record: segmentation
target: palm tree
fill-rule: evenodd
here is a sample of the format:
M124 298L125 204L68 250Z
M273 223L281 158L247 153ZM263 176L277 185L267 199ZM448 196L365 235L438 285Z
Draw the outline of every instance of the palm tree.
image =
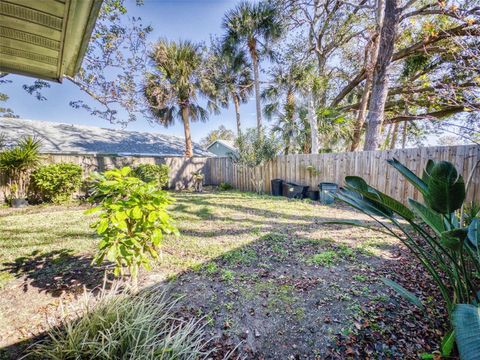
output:
M211 98L211 85L206 78L204 71L203 46L187 41L175 42L162 39L157 42L149 56L153 63L155 71L147 74L144 89L144 93L151 113L158 122L165 126L173 124L176 118L181 119L183 123L185 136L185 156L189 157L193 156L190 128L190 121L207 121L209 112L198 104L199 95L206 97L209 110L215 109L215 104Z
M259 68L259 64L260 56L269 52L268 46L280 38L282 33L282 25L280 15L278 9L269 2L252 3L247 1L242 1L239 5L225 14L222 25L226 32L224 41L226 49L237 48L246 48L250 54L253 67L256 104L257 128L260 134L262 125L260 97Z
M268 120L276 116L279 122L273 131L280 132L287 131L281 135L284 140L285 146L284 151L287 155L291 150L291 141L295 133L297 127L296 122L298 113L296 97L297 93L302 92L308 73L304 67L294 64L286 66L280 66L274 69L271 74L271 78L269 86L262 92L262 98L268 102L264 108L264 113Z
M210 59L211 71L213 75L213 82L216 88L215 92L216 98L222 107L227 108L231 100L235 107L237 131L237 136L241 135L240 103L246 103L253 90L253 83L250 65L246 57L246 53L240 49L232 49L227 50L217 42L212 42Z

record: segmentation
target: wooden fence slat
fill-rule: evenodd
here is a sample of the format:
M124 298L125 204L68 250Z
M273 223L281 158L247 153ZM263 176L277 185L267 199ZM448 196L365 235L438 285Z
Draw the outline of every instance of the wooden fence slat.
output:
M394 169L386 163L387 159L396 158L420 177L428 159L451 161L466 180L475 164L477 164L476 172L472 178L467 194L467 201L475 200L480 203L480 145L462 145L450 147L426 147L413 149L341 153L282 155L255 169L248 169L233 163L232 159L215 157L210 158L200 157L189 158L181 157L117 156L82 154L44 154L42 163L52 163L71 162L81 165L85 176L94 171L103 171L112 167L135 166L141 163L165 164L170 167L169 184L171 188L180 189L191 186L193 172L203 172L205 185L216 185L226 181L242 191L254 191L255 187L251 180L255 174L263 179L263 188L268 194L271 190L271 180L276 178L317 188L319 182L332 181L342 185L345 176L352 175L361 176L372 186L404 202L408 197L421 200L419 192ZM0 173L0 201L4 199L6 176ZM310 164L320 173L314 175L306 169Z

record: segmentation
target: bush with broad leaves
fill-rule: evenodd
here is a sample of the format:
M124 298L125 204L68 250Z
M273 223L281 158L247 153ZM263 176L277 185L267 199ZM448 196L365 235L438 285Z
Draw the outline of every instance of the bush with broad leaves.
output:
M146 183L135 176L129 166L121 169L109 170L102 174L94 174L92 184L90 201L98 205L86 211L89 213L100 212L100 219L92 225L101 237L99 248L94 260L99 264L106 259L115 264L115 276L125 275L125 269L129 270L130 275L135 282L140 267L150 270L152 259L158 259L157 249L165 235L178 233L167 210L167 206L173 202L168 193L160 189L153 183Z

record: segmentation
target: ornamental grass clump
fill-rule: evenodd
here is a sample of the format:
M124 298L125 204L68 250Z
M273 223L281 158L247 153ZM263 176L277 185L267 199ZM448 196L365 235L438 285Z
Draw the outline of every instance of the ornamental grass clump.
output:
M208 354L204 349L206 344L203 328L198 321L192 320L186 321L175 317L175 306L177 301L171 300L159 289L150 289L133 294L126 290L119 291L118 283L109 290L103 289L97 297L90 294L85 295L80 311L72 318L72 314L65 315L60 325L50 330L46 339L33 345L27 356L32 358L47 359L90 359L109 360L113 359L158 360L195 360L205 358Z
M115 264L115 276L125 275L125 270L129 270L129 274L135 282L140 267L150 270L154 259L158 258L158 248L165 235L178 233L167 210L167 206L173 202L167 192L158 188L154 182L147 183L134 176L130 167L119 169L109 170L102 174L94 174L91 183L90 196L89 201L98 205L90 209L86 213L99 213L99 220L92 225L101 237L98 251L94 259L95 262L100 263L107 260Z
M5 149L0 154L0 173L5 174L7 178L9 191L9 200L26 198L30 181L30 173L39 165L41 158L40 152L41 144L40 139L28 136L20 139L14 147Z

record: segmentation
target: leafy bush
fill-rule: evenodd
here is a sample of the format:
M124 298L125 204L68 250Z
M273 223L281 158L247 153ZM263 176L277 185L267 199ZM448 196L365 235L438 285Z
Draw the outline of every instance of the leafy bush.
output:
M118 285L111 290L103 290L97 300L92 296L86 296L81 310L78 319L65 318L61 327L56 327L50 330L48 338L39 343L35 344L31 350L32 357L43 359L143 359L161 359L166 360L189 359L194 360L207 357L206 353L202 350L205 346L203 329L195 320L187 321L175 318L173 311L175 302L169 299L158 289L154 289L133 295L125 291L118 293Z
M449 315L453 314L456 303L478 304L480 300L480 234L480 219L474 218L467 227L462 218L456 214L464 203L466 190L463 179L451 163L444 161L435 162L429 159L421 179L395 159L387 161L404 176L423 196L425 204L412 199L408 199L409 208L398 201L370 186L361 177L351 176L345 178L346 186L336 195L339 199L370 216L381 225L381 230L395 236L407 246L430 274L437 285L447 306ZM394 289L413 299L414 295L409 293L396 283ZM448 346L442 349L442 355L448 356L452 346L450 341L444 341ZM480 344L480 323L477 321L476 345ZM369 227L368 225L351 222L337 222L356 226ZM387 222L397 228L401 233L394 232ZM453 338L451 331L445 339ZM457 337L457 342L464 340ZM398 218L405 221L400 222Z
M72 196L80 187L82 180L82 169L79 165L71 163L60 163L58 164L52 164L41 166L32 173L32 183L37 196L44 201L50 201L56 203L61 203L70 200Z
M140 179L145 182L153 182L157 184L161 188L168 186L169 174L169 167L164 164L139 164L134 170L134 174Z
M278 141L272 136L267 136L264 131L260 132L257 129L251 128L237 138L236 145L238 149L237 153L231 155L232 159L237 165L249 168L254 168L263 164L268 161L273 159L278 153L280 148ZM263 179L256 171L252 171L252 176L250 180L255 188L257 193L263 193Z
M157 248L160 244L165 234L178 233L166 209L172 201L167 192L160 189L152 182L146 183L134 176L129 166L124 168L107 171L102 174L93 174L94 180L90 202L100 201L98 206L88 210L87 213L100 212L100 220L92 225L102 238L99 244L99 250L95 257L96 263L102 263L106 259L115 263L115 275L124 275L124 269L128 268L133 279L136 280L139 267L151 269L151 258L158 258Z
M219 184L219 190L224 191L228 191L233 189L233 186L229 183L223 182Z
M10 198L26 198L29 184L30 174L33 169L40 163L40 155L39 151L41 146L41 140L31 137L26 137L19 140L16 146L9 149L3 150L0 154L0 171L6 175L8 179L8 184L10 192Z

